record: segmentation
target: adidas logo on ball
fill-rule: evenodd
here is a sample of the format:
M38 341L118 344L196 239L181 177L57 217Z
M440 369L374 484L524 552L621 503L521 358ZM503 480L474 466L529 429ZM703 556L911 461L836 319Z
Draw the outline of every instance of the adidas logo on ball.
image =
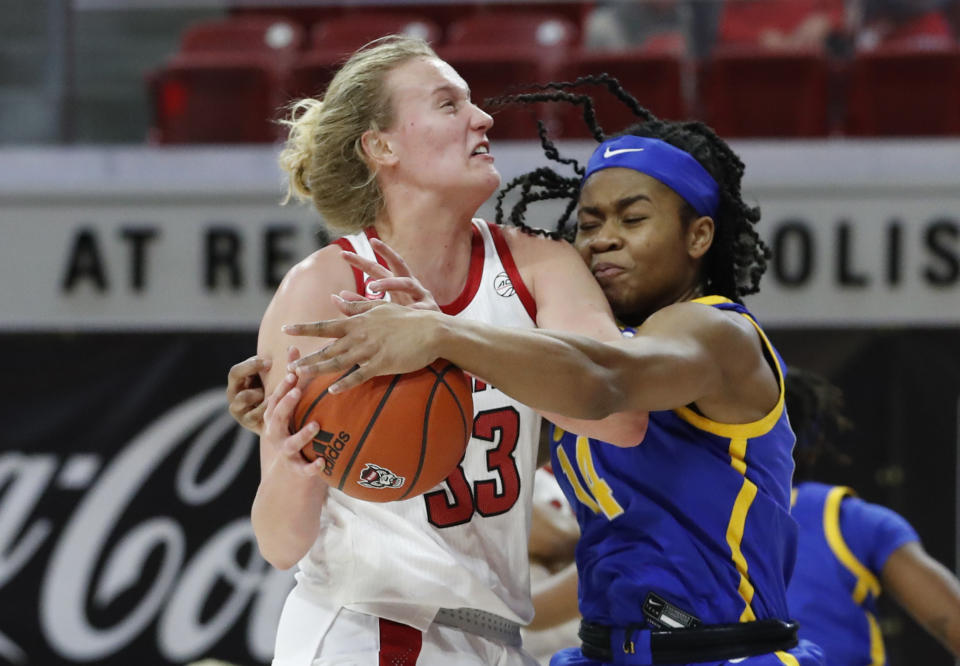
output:
M321 429L313 439L313 451L320 457L324 457L326 461L324 471L325 474L329 476L333 473L337 460L344 447L350 440L350 434L344 431L340 431L335 438L333 433L322 430Z

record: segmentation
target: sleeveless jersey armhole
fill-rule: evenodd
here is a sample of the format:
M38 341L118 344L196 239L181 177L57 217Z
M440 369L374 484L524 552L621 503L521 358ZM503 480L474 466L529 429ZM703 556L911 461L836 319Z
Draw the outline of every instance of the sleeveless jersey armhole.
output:
M356 289L356 293L363 295L365 290L363 273L358 268L351 266L354 277ZM332 241L332 244L336 244L344 250L356 253L356 251L352 243L346 237L342 237Z
M503 233L498 225L488 223L487 226L490 231L497 252L514 289L532 320L536 323L537 305L521 276Z

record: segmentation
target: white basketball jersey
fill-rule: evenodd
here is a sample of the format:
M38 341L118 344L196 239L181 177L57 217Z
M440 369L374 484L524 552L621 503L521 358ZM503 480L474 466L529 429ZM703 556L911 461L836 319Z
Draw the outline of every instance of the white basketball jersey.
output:
M495 388L474 379L474 431L461 464L445 482L420 497L384 504L356 500L332 488L321 515L321 534L299 566L298 584L339 605L426 630L438 609L468 607L488 611L526 625L532 619L527 548L540 416ZM466 286L458 299L442 308L448 314L498 325L527 328L535 327L535 303L520 278L500 229L481 220L474 220L472 254ZM334 241L371 260L377 260L368 240L375 235L372 228ZM367 276L355 271L359 293L364 293Z

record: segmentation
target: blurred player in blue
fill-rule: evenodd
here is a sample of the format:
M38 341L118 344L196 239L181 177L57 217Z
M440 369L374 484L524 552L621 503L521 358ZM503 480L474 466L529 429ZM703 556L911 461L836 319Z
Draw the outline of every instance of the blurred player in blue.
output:
M343 391L375 375L414 370L441 356L536 409L590 419L625 410L650 412L645 440L625 448L554 429L551 464L578 518L582 535L576 550L582 647L561 651L550 662L558 666L688 663L803 666L822 663L819 649L798 638L787 607L786 589L795 561L797 527L789 515L794 439L784 408L784 363L741 298L757 290L768 254L754 229L760 210L745 204L739 191L744 165L727 144L701 123L675 123L656 118L610 79L602 77L546 86L541 92L509 98L523 104L565 100L586 107L585 119L600 143L585 166L564 157L541 131L546 155L575 169L574 177L544 167L514 180L503 193L518 187L521 199L511 211L511 221L522 225L527 204L547 198L571 202L556 232L570 238L594 274L625 331L621 342L604 343L553 331L523 331L455 320L440 313L362 301L340 303L348 318L302 325L295 333L341 339L299 361L301 372L333 372L360 366L330 389ZM633 108L640 121L615 138L606 138L594 120L591 98L569 92L574 85L601 83ZM577 208L576 229L567 230L567 218Z
M788 604L792 615L800 624L799 635L821 646L829 666L882 665L887 663L875 603L884 588L911 616L955 656L960 658L960 584L949 570L926 553L916 532L904 518L890 509L858 499L851 488L810 481L817 460L825 456L840 457L838 446L841 434L851 426L843 413L842 392L820 375L792 367L786 378L787 407L797 438L793 515L800 527L797 564L788 588Z

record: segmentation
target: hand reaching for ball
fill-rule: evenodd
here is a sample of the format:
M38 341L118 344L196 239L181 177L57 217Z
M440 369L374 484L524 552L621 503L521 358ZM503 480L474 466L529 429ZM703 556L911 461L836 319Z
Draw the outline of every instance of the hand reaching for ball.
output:
M311 477L317 476L324 470L325 458L319 457L312 462L303 457L300 450L310 443L319 430L318 424L313 420L308 421L298 430L291 434L290 429L290 421L302 393L301 389L297 387L298 377L292 373L287 373L266 401L261 442L273 453L272 460L262 458L262 464L282 465L292 472Z

